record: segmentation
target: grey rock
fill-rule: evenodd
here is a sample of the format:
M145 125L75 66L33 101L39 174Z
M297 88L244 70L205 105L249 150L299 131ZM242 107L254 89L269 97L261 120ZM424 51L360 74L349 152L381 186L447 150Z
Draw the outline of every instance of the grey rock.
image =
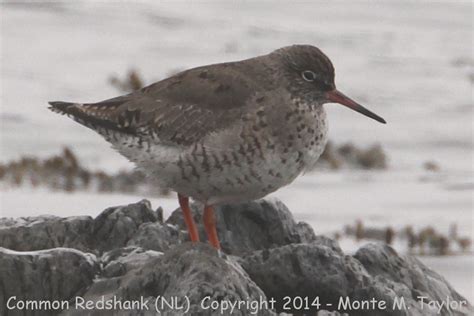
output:
M266 250L257 251L250 255L244 257L239 261L251 278L265 293L269 297L273 297L278 303L277 310L281 311L302 312L292 308L293 304L284 305L286 296L308 298L310 310L316 311L325 307L310 304L318 297L321 304L331 304L336 307L339 297L349 296L354 288L364 287L370 280L370 276L358 261L350 256L343 255L339 248L334 249L323 244L312 243L310 244L293 244Z
M332 308L354 315L380 316L385 315L395 316L440 315L437 311L421 305L418 296L425 296L427 300L466 302L466 306L457 309L443 309L441 315L472 315L473 311L472 306L461 296L440 276L411 256L401 257L390 247L382 244L371 244L361 248L354 257L343 254L338 247L325 238L318 239L311 244L294 244L255 252L239 260L243 268L268 297L273 297L278 302L285 302L284 297L308 297L310 302L317 297L321 304L332 304ZM355 303L370 302L373 298L378 302L385 302L386 308L381 309L368 303L370 308L362 309L340 305L346 299ZM291 309L292 304L287 304L287 309L279 303L277 311L303 312L297 309ZM394 302L403 298L405 308L394 308ZM310 310L318 310L319 306L315 305ZM322 305L321 308L331 309Z
M164 223L164 211L162 207L158 207L158 209L156 211L157 217L157 221L160 223Z
M302 243L314 241L315 236L313 230L307 223L296 223L292 215L285 205L280 200L269 201L265 199L237 204L217 206L215 211L218 233L222 248L226 253L231 254L240 255L257 250L266 249L294 243ZM194 218L199 229L201 240L207 240L202 222L202 217L203 207L197 204L193 204L192 207ZM185 231L186 228L181 209L177 209L171 215L166 222L176 225Z
M320 246L325 246L329 248L333 251L341 255L345 255L344 254L337 241L326 236L320 235L316 235L313 240L312 243Z
M203 310L200 305L205 296L220 303L226 300L252 302L274 298L278 312L294 312L300 315L342 315L395 316L442 315L453 316L474 314L471 304L455 310L444 308L440 314L427 306L421 306L419 297L424 296L427 300L460 302L465 301L442 277L425 266L414 257L398 255L392 248L381 244L371 244L363 247L353 256L345 255L335 240L322 236L316 236L308 223L296 223L286 207L280 201L272 202L261 200L230 206L221 206L216 209L217 225L224 250L231 255L220 255L205 243L192 244L183 242L187 236L181 210L175 211L165 224L161 218L161 210L153 211L148 201L107 209L95 219L88 217L61 218L48 216L29 218L0 220L0 245L22 250L62 246L88 250L101 255L99 260L93 255L69 248L59 248L29 252L19 252L0 248L0 315L4 315L5 298L15 295L20 299L71 300L78 296L96 303L115 298L124 302L148 300L150 310L96 310L88 312L72 309L63 311L62 315L155 315L154 302L159 296L168 299L177 298L181 304L186 296L189 300L189 310L169 311L163 315L228 315L229 311ZM384 310L373 308L359 310L338 308L341 298L354 302L375 300L386 302L388 308ZM310 310L284 309L284 296L308 298ZM194 203L193 209L203 240L205 236L201 221L202 208ZM234 315L250 315L253 307L245 303ZM392 310L393 302L402 297L406 310ZM276 315L272 310L259 310L256 315ZM317 297L322 306L311 305Z
M458 309L452 308L443 308L440 312L425 305L423 310L421 304L420 297L426 297L425 301L435 301L442 302L447 300L460 302L463 301L467 302L460 294L456 292L442 276L427 267L421 262L413 256L409 255L403 256L399 256L395 250L389 246L384 244L369 244L360 248L356 253L354 257L359 260L371 276L375 278L377 287L391 288L395 295L391 295L391 300L403 296L410 307L411 315L470 315L474 314L474 310L469 303L465 306Z
M55 216L48 216L44 215L35 217L23 217L14 219L10 218L0 218L0 247L6 248L19 251L28 251L46 249L61 247L73 248L85 251L89 251L88 237L92 232L92 218L88 216L62 218Z
M16 309L7 311L7 300L15 296L16 300L10 302L10 306L21 300L44 300L48 301L55 300L68 300L75 295L79 295L92 283L95 276L99 271L99 266L96 257L92 254L84 253L74 249L60 248L27 252L18 252L0 247L0 315L25 315L25 311ZM37 311L34 315L48 315L55 314L50 311Z
M129 247L120 248L112 250L104 254L101 258L101 262L103 266L101 277L111 278L123 275L129 271L143 266L151 259L161 256L163 253L151 250L146 250L142 248L133 246L127 246Z
M229 315L228 311L222 314L219 310L211 310L203 309L201 305L203 299L209 296L209 300L222 302L226 300L239 301L255 301L266 300L265 294L260 290L233 258L229 257L223 258L211 247L202 243L195 244L185 243L171 249L163 255L151 255L144 259L142 252L130 248L124 251L125 257L121 255L119 260L135 264L134 268L129 265L129 269L122 275L114 278L103 278L94 283L84 295L87 300L97 301L103 298L110 299L114 296L122 300L130 301L142 297L149 302L149 310L136 310L122 313L126 315L156 315L154 308L154 303L157 296L169 299L178 298L180 304L185 304L186 310L174 310L162 309L169 315ZM248 306L241 306L241 310L235 311L232 315L249 315L251 311ZM117 315L115 311L101 311L97 310L88 315ZM276 315L270 310L259 310L257 315ZM67 315L81 315L80 311L68 311ZM189 300L189 310L186 302L185 297ZM138 256L142 257L135 260Z
M92 243L95 249L102 253L102 252L125 246L128 242L138 230L143 223L152 222L156 222L159 220L159 216L156 212L152 210L150 201L144 200L140 201L140 202L124 206L112 207L103 211L93 222Z
M150 202L145 199L140 202L123 206L113 207L106 209L94 219L88 216L72 217L63 218L55 216L42 216L11 219L13 218L0 218L0 247L21 251L48 249L59 247L72 248L87 252L93 252L97 254L110 250L128 245L140 246L147 249L162 251L166 250L172 245L183 241L184 235L174 227L163 223L163 211L160 207L157 211L152 211Z
M347 316L350 314L344 313L342 314L336 311L319 310L321 311L317 312L316 316Z
M141 224L135 234L131 237L127 243L128 246L138 246L148 250L165 251L177 244L184 242L186 234L173 225L167 224L163 224L159 222L149 222Z

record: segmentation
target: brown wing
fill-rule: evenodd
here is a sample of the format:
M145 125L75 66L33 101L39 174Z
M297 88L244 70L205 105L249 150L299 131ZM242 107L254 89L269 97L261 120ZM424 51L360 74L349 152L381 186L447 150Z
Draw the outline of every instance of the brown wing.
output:
M227 63L202 67L188 70L169 78L151 85L131 94L91 104L79 104L60 102L51 102L51 110L69 115L78 122L98 131L102 129L117 131L138 136L155 138L160 142L188 145L202 138L206 135L224 128L240 120L247 107L251 107L259 89L251 87L253 79L247 75L245 67L237 69L234 63Z

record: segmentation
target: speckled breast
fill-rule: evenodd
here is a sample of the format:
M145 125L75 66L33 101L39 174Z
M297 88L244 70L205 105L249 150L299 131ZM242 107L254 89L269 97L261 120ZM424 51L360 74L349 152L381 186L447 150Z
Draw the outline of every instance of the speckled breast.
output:
M298 99L294 99L291 106L286 105L278 109L257 108L247 114L235 124L216 133L211 134L187 147L146 141L135 137L114 137L112 143L119 152L136 164L138 168L160 185L207 204L226 203L260 198L292 182L299 174L313 166L323 151L327 141L327 126L326 113L321 105L309 105Z
M305 104L285 113L286 124L273 124L273 128L252 119L249 124L238 125L205 139L193 145L185 151L177 153L177 160L163 159L169 163L163 163L158 167L155 163L153 169L153 177L161 180L162 185L169 187L176 191L207 204L225 203L257 199L262 197L292 182L299 174L313 166L323 151L327 140L327 127L326 114L321 106L312 109L308 107L303 111L299 109ZM159 148L162 153L164 148Z

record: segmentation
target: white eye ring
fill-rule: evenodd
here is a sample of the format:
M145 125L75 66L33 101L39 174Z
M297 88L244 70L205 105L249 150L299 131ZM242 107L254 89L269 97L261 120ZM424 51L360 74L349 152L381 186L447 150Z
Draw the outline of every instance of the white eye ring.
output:
M305 81L312 82L316 79L316 75L313 71L307 70L306 70L301 73L302 77Z

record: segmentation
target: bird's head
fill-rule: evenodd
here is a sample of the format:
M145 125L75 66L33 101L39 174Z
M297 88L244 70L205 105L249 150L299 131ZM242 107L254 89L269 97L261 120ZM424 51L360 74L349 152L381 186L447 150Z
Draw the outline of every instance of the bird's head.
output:
M367 116L381 123L387 123L384 119L364 107L337 90L334 82L335 74L333 65L329 58L318 48L310 45L294 45L279 49L272 53L276 56L279 64L280 74L285 77L288 84L288 90L296 97L302 97L308 102L316 104L333 103L338 103Z

